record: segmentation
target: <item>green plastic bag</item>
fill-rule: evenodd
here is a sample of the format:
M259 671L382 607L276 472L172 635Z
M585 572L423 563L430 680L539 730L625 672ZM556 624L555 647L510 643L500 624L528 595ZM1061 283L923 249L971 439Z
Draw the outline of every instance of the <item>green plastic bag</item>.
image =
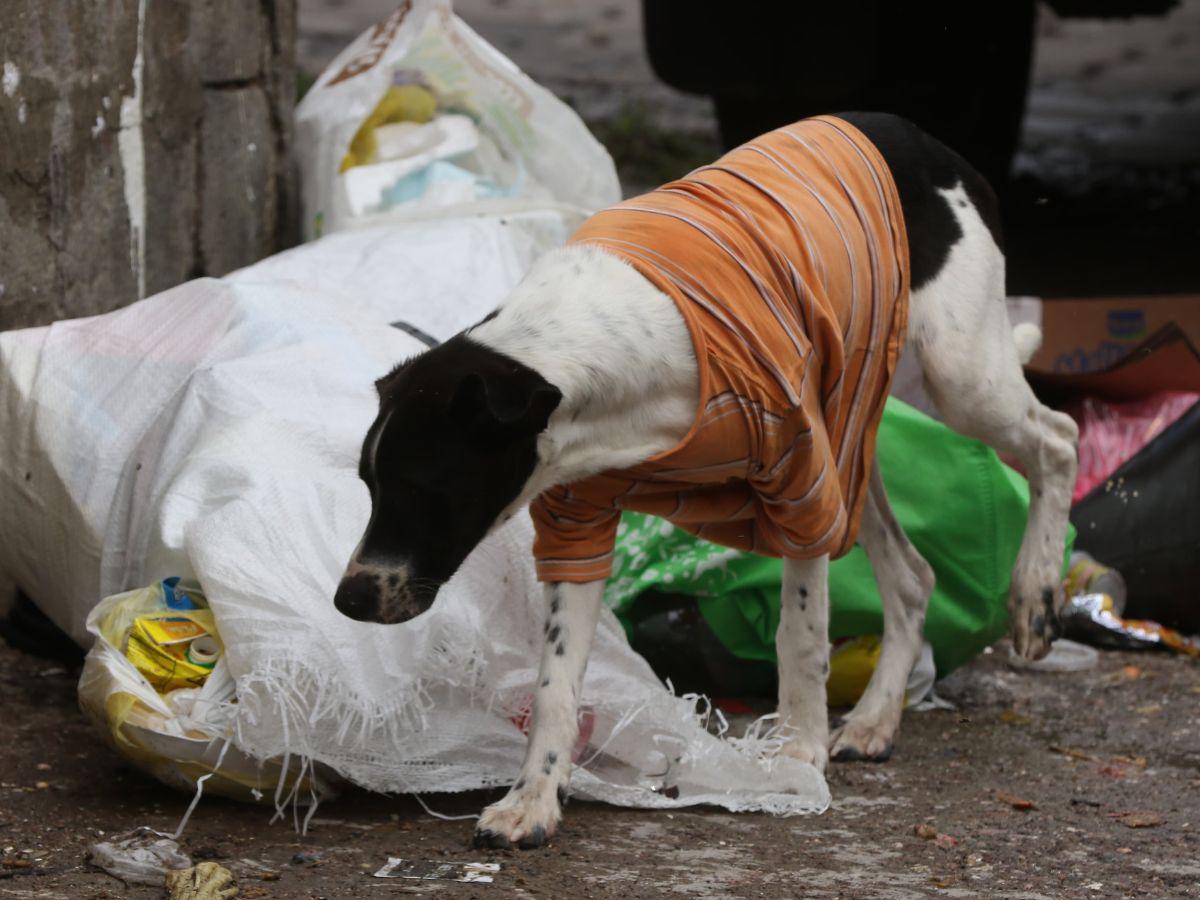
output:
M1002 463L987 445L964 437L894 398L888 400L878 434L877 457L893 510L908 536L936 572L937 582L926 614L925 637L932 647L939 678L964 663L1007 632L1007 592L1028 515L1028 488L1025 479ZM695 596L706 622L723 644L739 658L774 662L782 562L714 545L686 533L658 518L626 512L619 527L614 573L606 588L606 602L630 630L637 597L647 591ZM858 547L830 565L831 639L882 633L882 605L866 553ZM1068 535L1068 555L1074 538L1073 528Z

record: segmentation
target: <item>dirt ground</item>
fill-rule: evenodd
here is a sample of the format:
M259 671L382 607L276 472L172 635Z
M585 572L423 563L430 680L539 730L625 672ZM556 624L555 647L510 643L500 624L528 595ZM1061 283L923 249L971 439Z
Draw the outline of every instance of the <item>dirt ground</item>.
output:
M1008 668L1000 647L944 681L940 690L958 710L907 713L896 753L887 764L834 764L829 775L834 806L822 816L783 819L702 808L685 811L632 811L572 801L560 833L547 848L534 851L481 851L470 848L472 822L432 819L412 800L352 792L321 806L307 836L297 834L290 819L271 824L272 808L203 799L180 843L193 860L213 859L238 875L242 898L334 898L417 894L478 898L526 896L647 898L674 895L701 897L1200 897L1200 666L1193 660L1156 654L1104 653L1096 670L1073 674L1025 673ZM104 837L142 825L173 832L190 799L140 774L99 741L75 706L75 673L0 645L0 689L7 735L0 747L0 897L59 898L161 897L162 889L126 885L87 864L88 847ZM371 876L391 856L439 862L496 861L502 866L492 885L382 880ZM442 814L474 814L493 794L425 797Z

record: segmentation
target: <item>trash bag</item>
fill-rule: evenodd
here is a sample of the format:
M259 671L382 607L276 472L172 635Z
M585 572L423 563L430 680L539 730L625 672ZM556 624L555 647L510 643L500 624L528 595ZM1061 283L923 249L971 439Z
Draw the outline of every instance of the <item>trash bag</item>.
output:
M404 0L389 17L353 41L323 72L296 109L296 145L300 161L306 238L315 237L355 225L477 214L514 214L552 208L556 216L541 219L540 227L555 227L554 217L565 221L560 242L591 212L613 202L620 192L608 153L567 106L529 78L452 13L450 0Z
M184 657L154 656L138 640L146 623L169 622L185 626L198 625L207 634L216 634L214 616L198 586L181 585L175 576L144 588L112 596L99 603L87 618L87 627L96 639L84 662L78 693L82 711L119 752L144 771L171 787L193 792L202 777L205 792L252 802L285 795L302 803L332 795L336 780L331 773L295 762L286 767L280 761L258 761L235 747L236 687L223 656L210 667L194 665Z
M1196 404L1073 507L1071 519L1079 531L1078 546L1123 574L1127 587L1125 618L1150 620L1188 634L1200 633L1200 602L1195 585L1200 584L1200 452L1200 402Z
M878 435L877 456L892 508L912 542L932 566L938 579L926 615L925 638L931 644L939 678L959 667L1007 631L1007 592L1028 515L1028 488L1025 479L1000 462L988 446L958 434L894 398L888 398ZM778 624L782 561L713 545L653 517L626 512L619 527L614 575L606 590L606 602L631 629L639 616L638 597L646 591L693 595L708 624L727 649L741 659L775 661L775 634ZM881 602L866 553L857 547L830 565L830 636L834 639L881 634L883 626Z

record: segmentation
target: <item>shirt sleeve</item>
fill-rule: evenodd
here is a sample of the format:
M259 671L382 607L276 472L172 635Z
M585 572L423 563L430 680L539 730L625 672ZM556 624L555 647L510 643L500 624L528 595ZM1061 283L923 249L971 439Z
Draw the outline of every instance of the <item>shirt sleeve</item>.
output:
M621 511L614 507L601 507L573 495L569 486L559 486L546 491L532 502L530 510L535 529L534 553L538 579L544 582L566 582L583 583L609 578L613 568L613 553Z

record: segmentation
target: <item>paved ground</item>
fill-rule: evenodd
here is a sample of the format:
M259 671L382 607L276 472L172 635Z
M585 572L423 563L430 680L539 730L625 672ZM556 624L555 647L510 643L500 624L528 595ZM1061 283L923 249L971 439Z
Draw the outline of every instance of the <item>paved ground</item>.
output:
M651 898L664 896L723 897L1200 897L1200 668L1195 661L1162 655L1106 653L1095 671L1067 676L1010 671L997 651L943 683L958 710L907 714L896 756L884 765L842 764L830 772L834 808L820 817L784 819L703 809L675 813L631 811L573 802L560 835L546 849L526 852L472 851L470 822L432 819L411 801L353 793L322 807L307 838L298 836L289 821L270 824L271 810L213 799L202 801L181 843L194 859L213 859L238 874L244 898L377 897L406 893L479 898L526 896ZM97 740L75 707L75 675L0 645L0 684L7 738L0 746L0 897L91 898L162 896L159 888L128 887L86 864L87 848L101 836L143 825L173 831L189 800L138 773ZM503 866L493 885L383 881L369 876L391 856L439 862L491 860ZM449 815L475 812L491 795L426 798L433 808Z

